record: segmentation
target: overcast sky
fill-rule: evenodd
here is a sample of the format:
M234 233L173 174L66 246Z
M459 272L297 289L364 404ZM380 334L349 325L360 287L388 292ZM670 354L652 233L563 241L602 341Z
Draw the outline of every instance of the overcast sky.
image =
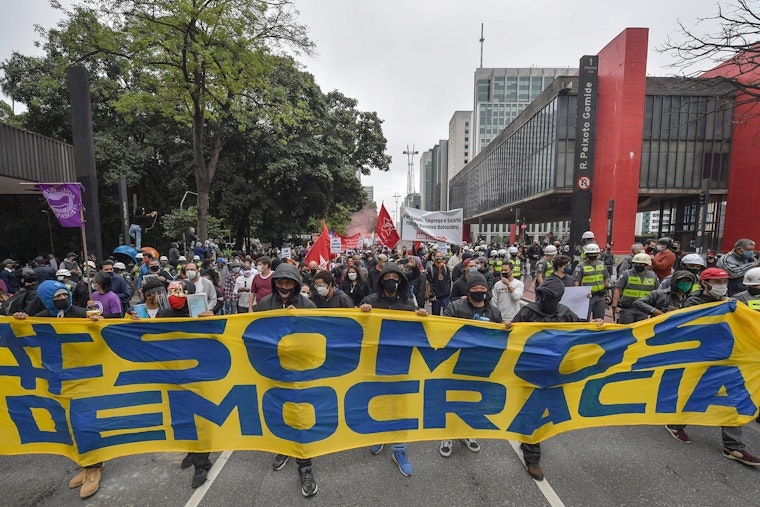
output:
M410 145L421 153L448 136L448 123L454 111L473 109L473 74L480 62L480 24L485 23L483 67L576 67L581 56L597 53L626 27L649 27L648 75L672 75L675 71L666 67L673 59L656 51L669 36L678 38L678 19L688 26L694 26L698 18L715 14L715 3L711 0L641 0L626 2L605 0L520 2L513 0L480 0L467 2L450 0L296 0L300 22L308 26L310 35L317 45L318 56L300 59L325 92L335 89L359 100L359 109L377 112L383 120L388 152L393 158L390 173L376 172L362 180L364 184L373 186L378 207L383 200L391 213L395 205L393 193L406 194L407 157L401 153ZM0 18L0 59L6 59L14 49L28 54L36 51L34 25L53 26L59 17L46 0L2 0L4 13ZM419 159L415 158L416 188L419 192Z

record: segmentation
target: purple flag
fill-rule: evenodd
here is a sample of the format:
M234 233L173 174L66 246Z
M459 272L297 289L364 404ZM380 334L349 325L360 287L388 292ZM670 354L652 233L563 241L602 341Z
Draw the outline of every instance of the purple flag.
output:
M81 188L79 184L49 184L39 183L34 186L41 191L51 209L57 218L62 227L82 227L81 214L82 207L81 192Z

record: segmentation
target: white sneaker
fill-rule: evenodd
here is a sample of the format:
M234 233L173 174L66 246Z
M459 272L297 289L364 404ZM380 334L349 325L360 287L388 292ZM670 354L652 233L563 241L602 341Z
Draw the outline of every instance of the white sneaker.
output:
M474 452L478 452L482 449L481 448L480 444L474 439L461 439L461 440L467 447L470 451Z
M439 450L440 454L444 457L448 457L451 455L452 451L452 441L450 440L442 440L439 446Z

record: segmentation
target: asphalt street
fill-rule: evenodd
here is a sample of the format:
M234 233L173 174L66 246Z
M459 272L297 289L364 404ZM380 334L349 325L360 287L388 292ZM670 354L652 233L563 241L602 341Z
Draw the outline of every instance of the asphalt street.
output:
M0 487L0 504L7 506L160 506L164 507L203 506L353 506L388 505L437 506L535 506L556 505L579 506L685 506L760 505L760 467L749 467L721 456L720 428L692 426L686 428L694 443L687 445L674 440L662 426L631 426L588 429L561 434L542 444L545 481L539 483L530 478L509 440L483 440L481 453L472 453L457 441L451 458L440 457L437 442L411 442L408 453L415 470L411 478L400 475L387 446L377 457L364 447L315 458L314 470L320 490L313 498L303 498L294 459L281 472L270 469L271 453L240 451L211 454L214 465L207 485L194 491L190 486L192 469L180 470L181 453L158 453L128 456L106 462L100 491L89 500L80 500L77 490L68 490L68 481L79 469L67 458L49 455L0 456L0 467L4 472ZM760 425L754 422L745 427L744 439L749 451L760 454Z

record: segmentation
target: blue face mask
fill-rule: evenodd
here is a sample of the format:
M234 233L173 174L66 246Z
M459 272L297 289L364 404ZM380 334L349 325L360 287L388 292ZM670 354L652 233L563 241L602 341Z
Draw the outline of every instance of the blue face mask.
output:
M754 259L754 251L748 250L744 250L743 253L743 259L749 261L755 260Z

